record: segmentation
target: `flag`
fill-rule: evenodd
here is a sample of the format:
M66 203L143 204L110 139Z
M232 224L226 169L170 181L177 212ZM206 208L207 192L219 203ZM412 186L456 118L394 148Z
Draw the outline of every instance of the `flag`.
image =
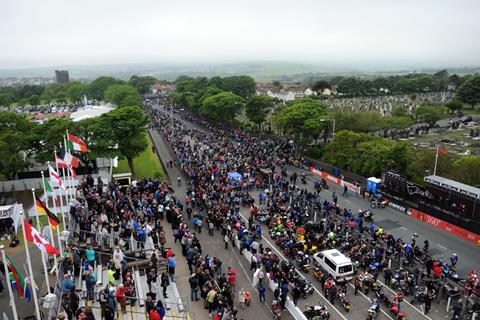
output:
M38 231L34 228L29 223L25 218L24 220L24 231L26 235L26 237L29 242L33 242L38 249L42 251L45 255L51 254L60 255L60 254L57 249L44 239Z
M89 152L89 151L85 142L79 138L71 134L67 134L67 144L66 146L68 150L72 151Z
M60 221L58 217L46 207L46 206L36 195L35 198L35 204L37 212L41 213L42 214L46 214L48 217L49 222L52 227L52 228L56 228L59 225Z
M73 167L71 166L68 167L68 168L70 171L72 177L75 178L76 178L77 175Z
M55 157L56 157L55 161L56 159L56 166L59 168L67 168L68 166L68 164L64 161L60 155L56 154Z
M66 188L60 176L53 168L54 167L49 166L49 170L50 182L51 182L57 185L59 188L66 189Z
M48 180L49 179L44 178L45 190L48 192L53 192L53 190Z
M13 262L8 256L6 256L7 264L9 272L9 276L11 281L12 287L17 290L20 297L26 299L30 300L31 295L30 294L30 290L27 282Z
M440 147L437 147L436 154L444 155L448 155L448 151L447 150Z
M78 158L74 156L68 151L62 148L60 151L60 153L61 157L66 164L69 165L74 168L78 168L79 167L79 163Z

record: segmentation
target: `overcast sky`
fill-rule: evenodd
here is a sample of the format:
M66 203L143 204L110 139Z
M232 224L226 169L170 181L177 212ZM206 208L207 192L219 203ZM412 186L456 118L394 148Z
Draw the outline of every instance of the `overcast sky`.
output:
M480 64L480 0L350 0L325 1L321 0L191 0L149 0L0 0L0 68L12 68L61 65L172 62L229 62L274 60L357 66L460 66Z

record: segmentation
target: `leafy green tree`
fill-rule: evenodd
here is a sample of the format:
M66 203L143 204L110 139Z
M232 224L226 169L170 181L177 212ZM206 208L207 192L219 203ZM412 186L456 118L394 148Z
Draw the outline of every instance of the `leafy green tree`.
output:
M15 96L10 92L2 92L4 93L0 93L0 106L9 107L15 100Z
M437 121L444 118L446 115L446 108L442 106L431 106L426 104L422 104L417 108L416 113L416 118L418 121L425 122L431 125L432 126L434 126Z
M118 107L133 106L140 106L142 100L136 88L130 85L124 84L113 85L108 87L104 95L104 99L109 102L116 104Z
M148 143L146 137L149 120L148 115L144 113L140 107L132 106L127 106L122 108L118 108L105 114L101 115L93 125L92 128L95 138L95 144L91 147L98 155L111 156L115 155L126 159L132 174L135 178L136 173L134 168L133 159L141 154L148 147Z
M66 97L65 94L65 88L63 85L56 83L51 83L46 86L40 97L41 100L48 103L52 101L56 101L60 98L61 99Z
M241 111L244 106L244 99L237 95L230 92L221 92L221 93L208 97L203 100L203 105L200 111L201 114L206 117L213 120L230 124L233 124L233 121L236 115Z
M68 83L67 87L66 94L69 100L73 102L81 102L83 99L84 95L86 95L88 90L88 86L85 84L81 83L77 81L73 81L73 82Z
M35 138L33 131L34 127L38 124L31 122L23 115L7 112L3 113L0 113L0 154L2 155L0 158L0 171L8 180L12 180L16 178L18 173L19 172L29 167L30 164L28 160L32 154L32 148Z
M130 79L128 83L137 89L137 91L141 94L145 94L151 92L151 87L157 80L157 79L151 76L141 76L133 75Z
M249 120L257 125L261 124L265 121L267 116L269 112L274 106L274 100L268 96L260 95L255 95L250 98L246 104L246 115Z
M461 101L472 106L472 108L478 103L480 103L480 75L475 75L470 78L458 87L456 91L456 97Z
M474 186L480 186L480 158L476 156L466 156L458 159L453 162L454 171L453 172L453 176L458 180L466 184Z
M435 159L435 150L422 150L416 149L413 155L413 159L407 170L407 175L411 177L415 182L419 183L423 183L423 178L429 171L429 174L433 174ZM448 177L454 170L452 158L451 154L446 155L439 155L438 159L437 170L437 175L442 176Z
M455 99L446 103L445 106L448 108L451 113L454 113L462 109L463 105L464 104L460 101Z
M104 94L108 87L118 84L123 84L123 81L116 79L112 77L104 76L98 78L91 82L88 86L88 95L89 97L100 101L104 99Z
M367 112L345 111L338 111L333 114L333 118L335 119L336 123L336 128L338 131L345 130L351 130L355 132L375 132L380 130L386 127L385 123L385 119L377 112Z
M34 133L37 137L39 137L34 146L35 151L36 161L40 163L44 163L52 160L52 157L54 150L60 150L60 144L64 145L63 144L63 138L66 133L66 130L69 129L73 134L72 126L73 128L73 123L69 120L61 118L56 118L45 122L35 128Z
M209 81L209 85L213 85L225 91L231 92L246 99L254 95L256 91L256 87L255 80L249 76L244 75L242 76L234 76L222 78L218 77L214 77Z
M312 88L313 91L318 92L323 92L323 90L327 89L331 89L331 85L326 81L324 80L320 80L313 83Z
M347 77L339 81L337 85L337 92L345 96L351 97L354 96L362 96L368 94L371 90L372 86L371 82L367 82L355 77Z
M40 105L40 99L38 95L32 95L32 96L28 98L28 101L30 105L35 106Z
M285 133L289 136L294 138L299 144L307 144L318 137L323 128L322 120L323 120L327 117L326 106L318 101L308 98L300 100L293 101L273 116L273 123Z
M15 97L16 102L17 101L21 99L28 99L30 96L35 95L41 96L46 87L43 85L23 85L25 86L21 86L14 88L10 88L13 89L12 93L14 93Z
M206 77L202 77L194 78L186 76L179 76L175 81L176 88L176 92L185 93L194 93L205 90L209 85L209 81Z
M345 169L349 169L353 161L355 161L355 150L358 144L363 142L370 141L374 137L361 133L356 133L352 131L347 130L343 130L337 132L333 141L325 145L324 152L324 159L325 161L334 165Z

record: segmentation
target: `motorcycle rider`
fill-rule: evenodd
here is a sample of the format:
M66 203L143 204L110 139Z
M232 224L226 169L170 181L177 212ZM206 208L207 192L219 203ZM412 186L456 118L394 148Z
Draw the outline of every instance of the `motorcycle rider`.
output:
M455 267L458 261L458 257L456 253L453 253L453 254L450 258L451 263L452 267Z

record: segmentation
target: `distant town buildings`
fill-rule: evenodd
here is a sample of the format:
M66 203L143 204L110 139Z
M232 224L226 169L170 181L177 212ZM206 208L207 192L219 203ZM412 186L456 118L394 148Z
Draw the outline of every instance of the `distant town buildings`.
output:
M174 91L176 87L174 84L163 83L161 82L156 82L156 83L152 85L151 89L153 94L164 93L168 93Z
M68 70L55 70L55 75L56 83L61 84L65 84L69 82L69 77Z

